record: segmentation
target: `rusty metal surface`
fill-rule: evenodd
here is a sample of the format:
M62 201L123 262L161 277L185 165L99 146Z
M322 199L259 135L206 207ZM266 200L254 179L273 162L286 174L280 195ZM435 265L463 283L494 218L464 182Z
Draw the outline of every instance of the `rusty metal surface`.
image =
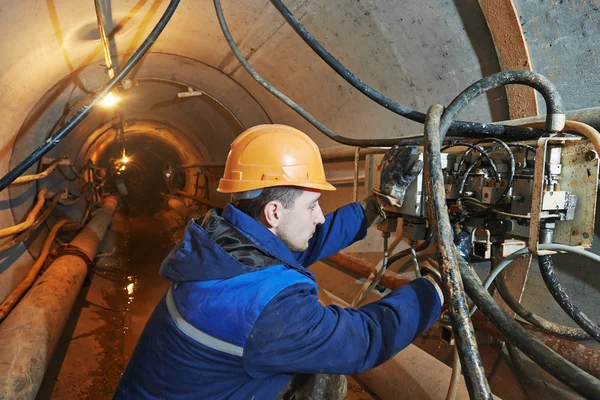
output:
M527 45L517 11L512 0L498 0L494 1L484 0L478 1L490 31L502 70L512 70L517 69L532 70L532 67ZM537 103L534 89L523 86L506 86L509 115L513 119L533 116L537 115Z
M557 221L554 233L554 242L564 244L576 246L591 247L594 231L594 223L596 212L596 198L598 187L598 156L595 152L592 144L588 141L566 141L563 147L562 156L562 168L560 184L560 190L570 192L578 197L574 220L570 221Z
M184 197L186 197L205 205L212 208L218 208L218 206L212 202L207 200L207 199L197 196L195 196L184 191L180 190L175 190L174 193Z
M540 231L540 216L542 212L542 206L543 192L545 189L545 181L546 167L545 162L538 162L546 159L547 148L549 144L560 145L563 149L567 146L567 142L575 141L579 142L580 140L576 138L564 138L562 137L550 138L545 137L538 140L536 151L536 161L534 171L534 180L531 195L531 208L529 234L529 241L528 246L532 253L538 254L538 247ZM557 221L557 225L562 224L570 228L572 221ZM561 190L564 185L568 185L568 179L560 179ZM563 169L565 164L563 161ZM580 174L582 170L578 170Z
M562 356L569 361L595 377L600 379L600 350L574 342L570 340L557 337L543 332L534 328L530 325L526 325L526 323L521 323L525 328L543 343L554 351ZM507 342L507 338L488 320L482 317L472 320L476 329L485 332L499 340Z
M364 278L368 278L375 269L375 265L363 259L344 253L336 253L325 260L346 269L347 269ZM387 288L394 290L411 282L411 279L390 271L386 271L380 281L380 284Z

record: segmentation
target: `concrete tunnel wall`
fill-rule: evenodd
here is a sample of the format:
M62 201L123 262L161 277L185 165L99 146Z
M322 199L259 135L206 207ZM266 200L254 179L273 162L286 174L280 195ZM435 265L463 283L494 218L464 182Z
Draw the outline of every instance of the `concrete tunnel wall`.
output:
M437 0L384 1L366 0L347 2L290 0L285 3L334 55L365 81L401 103L423 112L432 103L446 104L472 82L501 69L484 15L476 2ZM185 159L224 161L229 143L241 129L270 121L292 125L310 134L321 148L337 145L265 91L241 68L224 40L211 1L182 1L172 20L130 78L142 81L131 93L139 93L134 103L123 102L126 119L165 121L173 127L170 140L175 147L190 143L198 150L180 152ZM92 1L33 0L26 2L0 1L0 30L2 34L0 66L0 174L8 171L45 140L65 111L84 103L87 92L93 92L107 81ZM223 7L231 32L252 65L267 79L335 131L349 137L393 137L421 133L422 126L392 114L358 93L309 50L267 0L224 1ZM515 3L532 58L533 69L546 74L561 90L567 110L598 105L596 77L600 68L594 51L600 28L594 22L598 12L598 2L531 2L520 0ZM104 1L102 6L109 11L106 27L113 35L119 65L141 44L165 9L168 0ZM146 88L141 77L177 81L206 92L225 106L240 122L241 128L221 123L209 126L218 116L207 109L197 112L193 100L150 110L154 104L171 100L177 88ZM45 233L41 233L26 249L23 245L0 256L0 299L13 289L33 262ZM0 228L20 221L35 199L36 184L29 184L0 192ZM68 155L77 160L85 143L110 120L98 109L49 155ZM507 119L508 115L505 90L497 90L476 100L461 114L461 118L482 121ZM375 261L380 258L381 238L375 230L364 241L350 249ZM323 196L323 207L328 211L351 200L351 187L343 187L336 193ZM349 176L353 163L328 164L329 175ZM600 286L600 282L583 283L578 279L591 271L589 262L576 273L575 283L592 289Z

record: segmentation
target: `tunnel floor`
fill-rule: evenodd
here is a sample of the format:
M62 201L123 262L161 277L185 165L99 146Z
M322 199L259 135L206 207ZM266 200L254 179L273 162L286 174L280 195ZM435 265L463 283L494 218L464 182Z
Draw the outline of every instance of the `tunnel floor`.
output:
M96 265L78 299L38 395L38 399L110 399L149 315L169 284L158 275L160 264L174 245L176 229L168 223L174 217L165 212L153 215L126 213L122 210L116 213L111 227L96 257Z
M162 211L155 214L126 213L122 208L116 213L112 224L96 257L96 265L78 298L36 399L88 399L92 400L110 399L147 320L168 286L168 282L162 279L158 273L161 263L183 232L184 221L172 211ZM348 400L368 400L374 398L353 379L348 377Z

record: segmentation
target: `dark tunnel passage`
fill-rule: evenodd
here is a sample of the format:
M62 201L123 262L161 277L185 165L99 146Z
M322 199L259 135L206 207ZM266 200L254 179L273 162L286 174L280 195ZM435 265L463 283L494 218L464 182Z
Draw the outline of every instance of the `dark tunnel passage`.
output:
M133 216L145 215L150 216L160 211L166 203L164 195L178 189L184 189L186 178L183 170L177 168L182 162L177 152L164 143L142 135L127 139L123 142L113 142L104 152L97 162L100 167L106 168L107 174L105 190L111 193L119 193L122 197L126 213Z
M183 232L186 221L169 207L172 191L185 188L186 176L184 170L177 168L183 162L176 150L156 138L139 134L107 145L97 159L97 168L106 169L104 192L120 195L121 203L114 216L113 222L102 243L91 278L86 283L77 301L47 374L36 398L77 398L100 399L110 398L150 314L170 283L160 276L159 269L162 262ZM194 209L193 204L180 202L185 209Z

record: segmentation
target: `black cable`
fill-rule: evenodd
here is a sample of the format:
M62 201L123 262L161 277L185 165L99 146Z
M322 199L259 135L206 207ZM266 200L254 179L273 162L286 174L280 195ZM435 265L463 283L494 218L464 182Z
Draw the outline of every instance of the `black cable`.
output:
M498 169L495 163L489 155L483 150L475 145L469 143L463 142L456 142L449 145L443 146L441 149L441 153L451 148L456 147L467 147L470 149L474 150L480 154L484 158L488 161L494 172L497 181L501 181L500 180ZM462 163L462 159L459 167L459 169ZM469 153L465 153L465 156Z
M470 316L453 241L452 231L446 202L444 180L441 162L439 122L444 110L442 105L434 105L429 108L425 124L425 140L424 155L425 161L424 172L425 192L428 197L427 208L431 230L435 236L449 313L469 393L471 399L492 399L492 393L488 384L476 340Z
M555 300L568 315L586 332L594 339L600 343L600 327L597 325L576 306L573 304L568 295L562 287L554 271L551 255L544 255L538 257L540 271L547 287Z
M528 399L532 400L539 399L539 389L535 383L528 375L526 369L519 351L515 346L510 343L505 343L507 349L513 365L515 370L515 374L518 380Z
M459 191L458 189L459 197L463 194L463 193L468 177L472 170L480 163L481 159L482 158L479 158L472 164L468 167L459 185Z
M97 103L133 69L162 32L178 6L180 0L171 0L165 12L152 31L119 72L102 88L96 92L90 103L82 108L65 124L52 136L14 168L0 179L0 191L4 190L7 186L23 173L63 139L92 111Z
M533 161L535 161L536 151L536 150L533 146L524 144L510 143L507 145L510 147L523 148L526 150L525 155L525 160L526 164L528 161L528 154L530 151L533 152L534 158L533 156Z
M515 144L507 144L499 140L497 141L502 143L502 146L494 147L490 149L483 150L475 145L486 142L488 140L484 139L479 141L478 141L470 146L468 146L470 149L466 151L457 168L456 176L458 177L458 175L467 158L466 156L470 154L471 149L475 150L476 149L480 150L478 151L483 157L483 152L489 160L490 158L489 154L499 149L502 149L506 151L506 146L518 146ZM449 146L442 147L442 151L445 151L446 148L449 148ZM510 150L508 150L509 156L510 158ZM490 140L493 141L495 140Z
M496 199L496 200L486 207L470 215L470 217L476 217L482 215L491 210L501 201L508 192L512 186L514 180L516 169L516 165L514 155L507 144L502 141L502 140L494 138L487 138L482 140L475 143L475 145L479 144L483 142L490 141L498 143L502 146L507 153L509 157L510 167L510 173L508 181L501 194ZM459 191L459 197L464 187L468 174L475 164L473 164L466 172L461 184Z
M365 83L342 64L315 39L284 4L281 0L270 0L275 8L279 11L289 24L313 51L341 77L363 94L381 106L396 114L419 123L425 123L425 114L411 109L389 98ZM454 121L449 131L458 136L471 135L475 132L480 135L502 137L507 140L512 138L529 139L536 139L543 135L545 131L517 126L508 126L460 121Z
M237 59L248 73L262 86L268 91L322 132L331 139L337 142L345 145L361 147L390 147L397 144L407 145L422 144L422 136L417 136L400 138L378 139L355 139L342 136L334 132L327 127L287 96L281 92L262 77L257 72L248 62L243 56L231 35L224 16L220 0L214 0L214 5L221 28L226 40Z
M404 145L422 145L423 141L422 135L398 138L380 139L355 139L342 136L332 131L292 100L268 82L248 63L235 43L228 28L222 9L220 0L214 0L215 9L224 36L233 53L244 68L260 85L331 139L345 145L361 147L387 147L399 144ZM502 136L506 139L536 139L547 132L528 128L509 126L503 126L491 124L483 124L468 122L464 122L461 129L452 132L462 137L471 137L478 138L492 136Z
M73 176L68 176L63 170L60 166L58 166L58 170L60 173L67 181L72 182L76 181L80 177L76 170L77 169L72 168L74 167L70 164L69 163L69 168Z
M516 298L512 296L504 278L504 272L503 270L494 281L497 289L504 302L518 315L526 321L540 329L556 335L574 340L587 340L591 338L582 328L570 327L549 321L533 313L523 306Z
M564 128L565 116L561 97L558 91L552 82L542 75L530 71L521 70L517 71L505 71L497 73L481 79L470 86L457 96L446 109L442 117L440 124L440 129L441 141L443 141L453 121L461 110L475 98L489 90L509 84L521 84L529 86L541 93L545 100L547 109L546 130L550 132L558 132Z
M459 265L465 289L470 298L482 312L504 336L533 361L556 378L583 396L590 399L600 399L600 381L560 356L549 348L527 331L501 308L482 285L476 273L469 264L459 257Z

